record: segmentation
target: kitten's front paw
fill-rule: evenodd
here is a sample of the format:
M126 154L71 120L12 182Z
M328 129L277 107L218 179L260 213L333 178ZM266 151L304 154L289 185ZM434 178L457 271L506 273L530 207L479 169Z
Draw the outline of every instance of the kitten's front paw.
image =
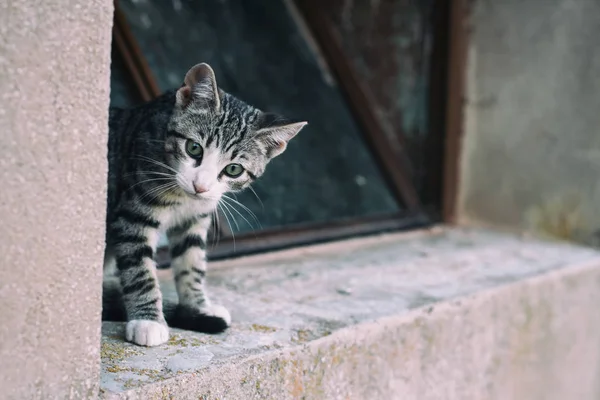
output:
M226 326L230 326L231 324L231 316L228 310L224 307L220 305L211 305L203 309L204 313L211 316L219 318L224 322Z
M167 315L167 320L170 326L181 329L214 334L222 332L230 326L231 322L231 317L229 311L222 306L214 305L199 307L179 304L175 310L175 314L171 318Z
M126 330L126 340L133 343L143 346L156 346L165 343L169 337L169 333L167 325L156 321L146 320L132 320L127 323Z

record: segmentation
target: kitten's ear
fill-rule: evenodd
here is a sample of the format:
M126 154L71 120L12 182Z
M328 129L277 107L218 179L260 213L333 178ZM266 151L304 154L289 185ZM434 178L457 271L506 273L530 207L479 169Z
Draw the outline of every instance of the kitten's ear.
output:
M214 72L210 66L204 62L196 65L189 70L186 75L184 80L184 84L177 92L177 101L182 107L186 107L192 103L196 104L201 108L208 108L217 112L220 110L220 98L215 76Z
M303 127L308 124L305 122L292 122L281 117L275 114L267 113L263 113L259 119L258 126L256 133L255 139L263 144L266 148L268 157L273 158L281 154L286 148L289 141L298 134Z

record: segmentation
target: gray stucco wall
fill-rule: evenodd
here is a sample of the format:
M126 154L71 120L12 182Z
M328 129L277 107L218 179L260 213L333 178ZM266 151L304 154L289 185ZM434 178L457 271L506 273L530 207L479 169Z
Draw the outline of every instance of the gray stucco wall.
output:
M463 222L483 222L529 229L548 235L585 242L594 241L594 233L600 226L600 87L600 2L593 0L503 0L476 0L472 5L467 81L466 132L462 162L462 183L459 212Z
M107 119L112 11L112 1L68 0L34 1L14 0L0 3L0 229L0 397L11 399L87 398L96 396L98 386L101 295L102 250L104 234Z

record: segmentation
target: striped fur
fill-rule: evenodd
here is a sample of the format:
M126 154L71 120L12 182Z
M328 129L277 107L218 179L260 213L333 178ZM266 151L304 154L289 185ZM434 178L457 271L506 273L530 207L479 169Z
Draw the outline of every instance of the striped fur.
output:
M305 123L292 123L274 115L265 113L218 89L213 71L207 64L200 64L189 70L180 89L170 91L153 101L133 109L110 109L110 132L108 154L109 167L103 320L127 320L126 339L136 344L150 346L164 343L168 338L168 326L210 333L222 332L230 323L230 316L225 308L211 303L205 291L207 233L217 206L225 193L243 190L262 175L268 162L285 150L288 141L298 133ZM178 304L164 304L155 273L156 264L154 260L159 232L166 232L172 257L172 267L179 300Z

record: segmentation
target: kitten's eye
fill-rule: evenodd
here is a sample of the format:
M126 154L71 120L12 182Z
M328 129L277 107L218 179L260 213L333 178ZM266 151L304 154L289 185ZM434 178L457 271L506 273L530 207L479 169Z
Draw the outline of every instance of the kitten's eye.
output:
M198 143L191 140L187 140L185 147L187 154L191 157L197 160L202 158L203 154L203 150L202 146Z
M230 177L235 178L239 177L244 171L244 168L239 164L228 164L223 171L224 173Z

